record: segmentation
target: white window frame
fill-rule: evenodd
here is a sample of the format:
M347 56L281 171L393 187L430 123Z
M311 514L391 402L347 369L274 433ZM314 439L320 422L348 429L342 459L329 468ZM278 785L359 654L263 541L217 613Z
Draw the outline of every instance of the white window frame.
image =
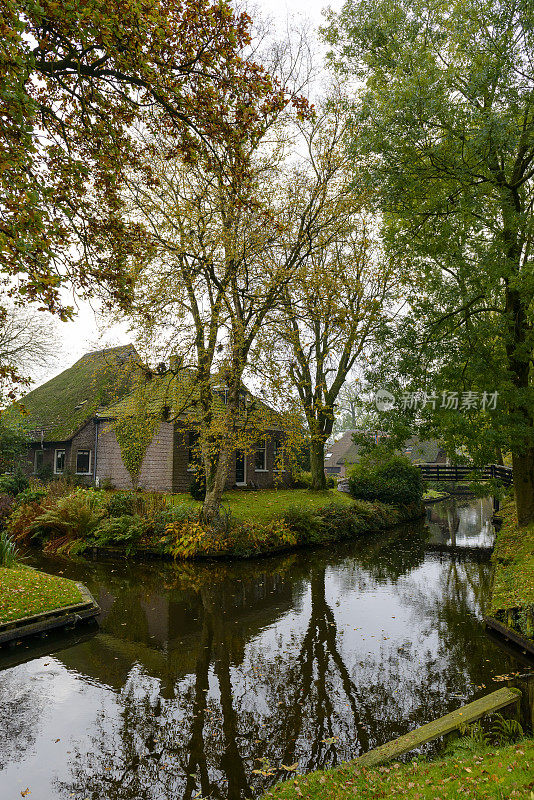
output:
M36 475L38 470L37 463L37 458L38 454L42 454L44 460L44 449L40 448L39 448L35 450L34 459L34 469L33 474ZM40 469L43 465L42 463Z
M262 447L256 446L254 453L254 464L256 473L266 473L270 470L267 469L267 438L265 435L260 441L264 442ZM263 468L259 468L256 466L257 462L256 460L258 452L263 452Z
M64 473L65 469L66 453L66 449L64 448L57 448L54 452L54 474L59 475L65 474ZM57 469L57 454L62 452L64 455L64 463L63 470L59 471Z
M76 470L75 474L80 475L87 476L92 474L92 450L89 448L81 448L76 451ZM87 472L78 472L78 456L80 452L89 452L89 468Z

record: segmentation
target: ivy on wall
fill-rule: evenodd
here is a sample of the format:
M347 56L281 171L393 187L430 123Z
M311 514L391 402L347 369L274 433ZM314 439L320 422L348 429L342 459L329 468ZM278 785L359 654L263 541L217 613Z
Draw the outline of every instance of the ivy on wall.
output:
M117 419L114 426L115 433L120 449L123 462L135 486L138 479L145 454L160 421L160 416L153 414L138 414Z

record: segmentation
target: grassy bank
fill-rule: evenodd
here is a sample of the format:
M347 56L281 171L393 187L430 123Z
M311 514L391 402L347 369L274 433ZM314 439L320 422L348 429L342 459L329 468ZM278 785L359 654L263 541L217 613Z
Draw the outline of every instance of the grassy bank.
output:
M529 800L532 796L534 768L534 739L523 739L519 743L498 748L482 747L473 752L456 750L450 757L435 761L418 760L407 764L394 763L373 769L359 771L349 762L338 768L324 772L320 771L280 784L264 795L263 800L274 798L278 800L356 800L374 800L381 798L404 800L458 800L462 798L472 798L478 800L508 800L512 798L523 798Z
M29 616L80 603L85 601L75 583L66 579L46 574L24 566L17 566L9 568L0 567L0 623L11 622Z
M511 627L515 628L524 635L534 639L534 523L524 528L518 526L514 502L509 502L502 507L503 524L497 535L493 556L494 570L490 615L495 617Z
M348 494L332 489L320 492L306 489L269 489L260 491L227 491L223 497L223 508L227 509L237 521L253 521L264 523L292 508L304 511L314 511L328 504L334 504L342 507L351 505L355 502ZM168 504L182 506L196 512L200 511L202 504L193 500L189 493L178 493L166 496Z
M337 491L313 492L306 490L270 490L258 492L229 492L225 494L221 516L208 525L199 520L201 505L185 494L168 495L143 493L134 496L131 492L111 492L62 486L58 483L42 488L29 490L17 496L14 509L6 523L8 533L17 544L40 544L47 552L81 553L94 548L118 550L126 555L138 552L184 559L205 558L245 558L280 552L307 545L319 545L380 531L421 515L421 503L397 506L354 499Z

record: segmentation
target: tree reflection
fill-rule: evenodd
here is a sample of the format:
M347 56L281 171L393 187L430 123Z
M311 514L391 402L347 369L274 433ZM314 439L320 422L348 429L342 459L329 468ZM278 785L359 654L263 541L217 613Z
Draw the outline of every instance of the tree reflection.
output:
M288 774L284 769L297 763L300 771L327 767L359 754L459 705L454 695L470 695L488 672L485 647L472 647L480 633L477 620L487 587L489 565L474 561L453 561L448 556L425 558L426 530L414 525L409 532L400 530L328 551L323 550L241 567L194 567L165 571L165 589L146 582L135 599L118 582L113 591L124 602L109 610L103 642L124 656L125 615L144 616L131 622L138 664L129 664L127 677L120 691L113 693L96 721L90 746L80 744L70 765L71 778L59 786L66 796L104 800L192 800L196 797L235 800L256 795ZM396 637L378 636L370 649L353 633L347 648L335 611L335 597L357 599L384 590L407 614ZM513 663L506 655L495 659L493 668L505 671ZM156 623L167 619L167 639Z

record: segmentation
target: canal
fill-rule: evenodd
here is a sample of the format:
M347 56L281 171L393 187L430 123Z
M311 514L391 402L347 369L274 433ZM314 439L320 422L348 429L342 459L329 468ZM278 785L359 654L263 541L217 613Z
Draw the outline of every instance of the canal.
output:
M481 622L490 587L491 503L487 500L448 500L427 508L427 520L350 543L266 559L230 564L169 564L36 558L33 563L45 570L84 581L102 608L100 627L45 639L26 647L0 651L0 797L39 800L147 800L251 797L294 773L334 766L505 684L505 677L529 670L487 635Z

